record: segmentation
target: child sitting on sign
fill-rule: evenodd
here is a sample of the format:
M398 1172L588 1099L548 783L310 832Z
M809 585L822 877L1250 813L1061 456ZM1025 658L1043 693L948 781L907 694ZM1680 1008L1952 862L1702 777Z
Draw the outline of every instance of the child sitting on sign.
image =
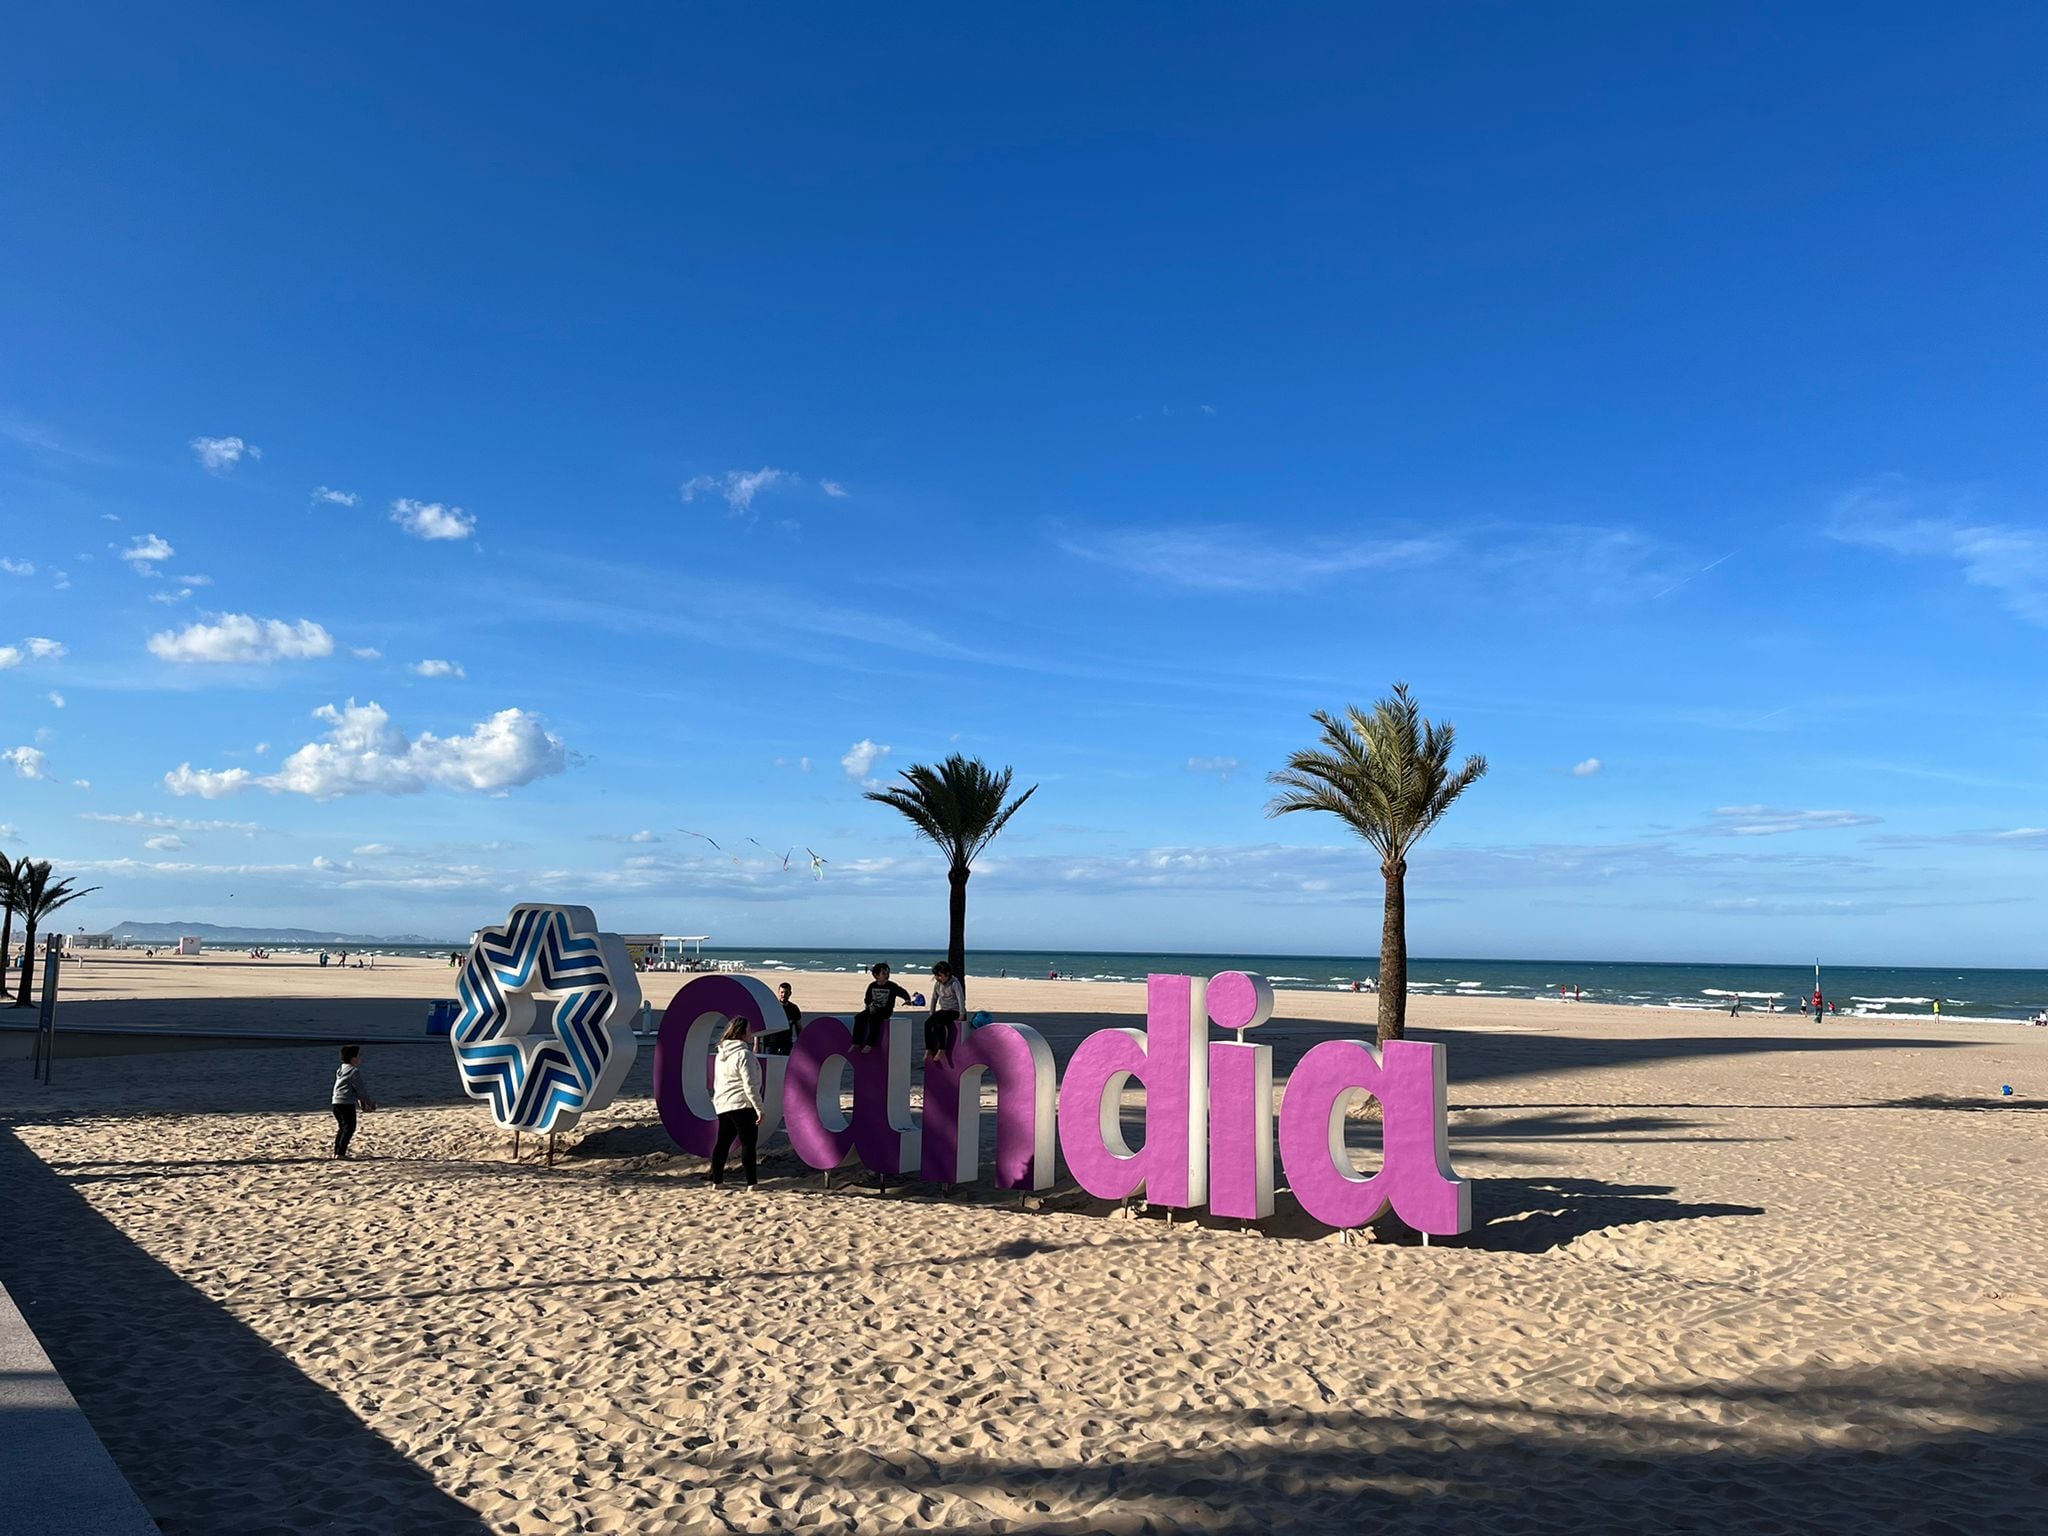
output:
M930 1012L925 1025L925 1063L937 1060L949 1065L956 1031L965 1011L963 980L954 977L948 962L940 961L932 966L933 983Z
M865 989L863 1006L856 1016L852 1036L853 1048L862 1052L871 1051L880 1044L897 1001L912 1002L912 997L905 989L890 979L890 966L885 962L878 962L871 969L872 980Z

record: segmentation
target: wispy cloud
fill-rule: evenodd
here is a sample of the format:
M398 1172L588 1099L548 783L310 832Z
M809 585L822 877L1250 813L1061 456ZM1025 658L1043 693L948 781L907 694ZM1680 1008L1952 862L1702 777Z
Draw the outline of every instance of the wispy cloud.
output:
M423 659L412 666L411 670L419 677L433 679L466 679L466 673L462 666L452 661L441 659Z
M79 819L98 823L170 831L199 833L212 832L231 832L252 835L265 830L260 824L252 822L174 818L157 813L139 812L131 813L80 812Z
M1598 757L1590 757L1574 765L1571 771L1572 775L1583 778L1595 776L1601 773L1604 768L1604 763Z
M1227 782L1241 767L1239 760L1231 756L1189 756L1186 765L1188 772L1216 775L1220 779Z
M1444 557L1453 546L1446 540L1423 537L1394 537L1364 540L1289 540L1250 527L1193 527L1068 529L1056 535L1060 549L1077 558L1194 591L1277 592L1300 590L1349 575L1424 565Z
M47 757L42 750L32 746L22 745L0 752L0 761L11 765L17 777L27 780L52 781L52 776L46 769Z
M410 535L429 541L455 541L469 538L475 531L476 519L460 507L400 498L391 504L390 519Z
M22 577L29 577L35 575L36 567L33 562L6 557L0 557L0 573Z
M199 463L210 472L219 473L226 472L245 458L252 461L261 460L261 449L237 436L213 437L202 436L191 439L190 446Z
M1982 518L1959 497L1933 498L1914 492L1898 477L1889 477L1846 494L1833 505L1827 531L1836 541L1912 559L1945 561L1958 569L1966 582L1992 592L2012 613L2031 624L2048 627L2048 529Z
M1809 831L1851 828L1878 824L1882 819L1873 815L1838 809L1799 810L1777 808L1761 805L1721 806L1713 812L1717 819L1699 830L1712 835L1747 837L1767 836Z
M842 483L829 479L822 479L818 482L820 490L829 498L838 499L847 498L851 494Z
M725 501L730 516L743 518L752 517L755 499L766 491L795 485L799 477L788 471L764 466L756 471L729 470L721 476L699 475L684 483L680 490L681 501L691 503L704 495L716 495Z
M352 508L358 504L360 498L356 493L334 489L322 484L311 493L311 500L316 503L328 504Z

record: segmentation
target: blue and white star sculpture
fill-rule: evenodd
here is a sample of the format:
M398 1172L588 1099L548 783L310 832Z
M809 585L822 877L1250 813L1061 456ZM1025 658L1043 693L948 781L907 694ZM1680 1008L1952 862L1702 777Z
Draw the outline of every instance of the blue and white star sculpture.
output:
M637 1056L632 1025L642 994L629 953L618 935L599 932L593 912L583 906L528 903L515 906L503 927L481 929L457 979L461 1011L449 1034L466 1094L489 1104L495 1124L510 1131L547 1133L570 1130L582 1114L609 1105Z

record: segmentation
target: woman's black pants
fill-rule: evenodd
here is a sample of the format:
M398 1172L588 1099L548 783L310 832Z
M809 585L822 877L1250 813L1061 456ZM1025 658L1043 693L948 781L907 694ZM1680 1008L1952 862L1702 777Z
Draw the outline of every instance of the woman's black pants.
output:
M742 1168L746 1184L750 1186L757 1184L756 1157L759 1121L757 1113L752 1108L719 1112L719 1128L711 1160L711 1181L713 1185L723 1184L727 1156L735 1139L740 1143Z

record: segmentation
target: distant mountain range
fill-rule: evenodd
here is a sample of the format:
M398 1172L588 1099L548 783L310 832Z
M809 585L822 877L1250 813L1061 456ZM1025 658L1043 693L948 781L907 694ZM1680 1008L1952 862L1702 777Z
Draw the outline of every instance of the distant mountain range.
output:
M126 921L111 925L107 930L118 941L149 943L174 942L182 936L196 936L209 943L242 945L301 944L314 943L359 946L384 945L446 945L450 948L465 947L457 942L418 935L375 936L293 928L223 926L200 922Z

